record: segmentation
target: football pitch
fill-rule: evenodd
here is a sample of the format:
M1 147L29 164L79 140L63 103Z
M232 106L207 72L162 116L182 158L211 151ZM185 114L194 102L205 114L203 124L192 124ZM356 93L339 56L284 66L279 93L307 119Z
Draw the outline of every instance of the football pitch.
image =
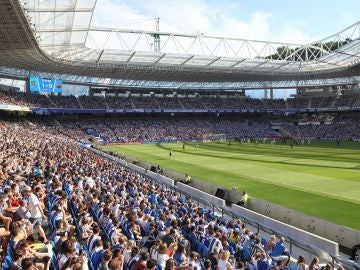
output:
M191 177L207 181L226 188L238 187L239 191L245 190L251 197L265 200L317 217L360 230L360 143L350 142L343 142L340 147L333 142L313 142L309 145L296 146L292 150L289 145L251 144L242 144L233 141L230 146L227 142L200 143L198 150L193 143L186 144L183 151L183 143L171 144L112 145L104 147L110 151L121 153L151 163L157 166L190 175ZM172 159L168 157L172 148Z

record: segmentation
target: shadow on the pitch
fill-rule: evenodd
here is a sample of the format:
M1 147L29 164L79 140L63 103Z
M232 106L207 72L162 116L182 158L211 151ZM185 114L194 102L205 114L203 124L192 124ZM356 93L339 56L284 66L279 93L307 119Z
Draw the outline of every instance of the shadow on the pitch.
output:
M241 157L226 157L218 155L193 152L186 151L185 153L190 155L199 156L206 156L210 157L228 159L242 161L240 160L259 162L273 164L295 165L296 166L306 166L313 167L330 168L343 169L356 170L356 171L360 170L358 167L346 168L338 166L331 166L311 164L302 164L289 162L279 161L261 160ZM156 144L156 146L162 149L170 150L172 148L168 147L167 147L163 144ZM200 147L201 149L216 150L216 149L202 145ZM236 151L231 151L241 153L250 154L254 155L254 153L252 152ZM296 156L295 156L283 156L281 157L296 158ZM274 156L279 156L277 155L265 154L263 155ZM306 159L306 157L302 156L297 157L300 158ZM173 150L175 152L181 152L183 151ZM337 161L334 159L330 159L330 161ZM189 147L195 147L190 145L189 145ZM340 161L344 162L344 159ZM259 155L261 155L260 152Z

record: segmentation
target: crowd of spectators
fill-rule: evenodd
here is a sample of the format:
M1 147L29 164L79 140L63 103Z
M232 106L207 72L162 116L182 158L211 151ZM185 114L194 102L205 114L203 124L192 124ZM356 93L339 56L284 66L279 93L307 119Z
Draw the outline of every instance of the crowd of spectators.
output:
M158 100L156 100L159 107L159 108L164 109L172 109L177 108L179 109L184 108L184 104L183 106L179 98L163 97L159 98L156 99Z
M107 108L107 104L105 99L104 97L100 97L94 96L93 97L87 96L80 96L79 99L80 103L81 103L83 108L88 109L105 109Z
M286 108L285 100L283 99L264 99L263 101L267 109L282 109Z
M101 139L105 144L116 143L142 143L190 141L207 141L223 139L232 140L236 140L251 139L260 140L273 138L281 136L278 130L274 130L274 126L270 120L265 120L251 118L247 119L223 118L153 118L151 117L139 119L133 118L92 118L66 117L62 118L40 117L36 118L33 116L22 124L41 130L46 129L51 130L53 134L62 134L78 141L87 141L91 137L96 137ZM295 138L335 140L360 140L360 121L355 118L347 118L349 119L322 121L309 121L304 124L295 125L291 122L286 122L282 121L275 125L283 128L287 134Z
M183 196L170 189L163 189L146 177L119 166L115 162L103 159L89 151L79 147L76 141L62 134L55 134L51 128L35 129L18 122L0 122L1 171L0 216L5 226L0 232L3 248L4 269L55 269L138 270L142 269L187 270L216 269L221 270L244 269L244 265L260 270L283 269L289 262L290 254L284 238L277 239L274 234L267 239L238 219L227 219L217 216L210 210L201 207L193 201L191 196ZM318 269L319 259L315 258L310 263L311 269ZM296 265L304 266L304 259L300 257ZM326 269L330 270L334 268L329 262Z
M22 106L37 107L46 107L44 108L54 107L51 103L49 99L44 95L18 92L6 92L0 91L0 104L5 104Z
M328 97L312 97L310 103L311 101L311 108L328 108L333 107L334 102L335 104L336 97L332 96Z
M168 118L126 119L110 119L96 118L89 120L74 119L70 120L59 120L62 126L75 131L70 133L74 137L74 132L80 137L81 131L85 131L91 129L100 137L107 143L162 142L187 141L202 141L220 134L224 135L227 139L239 139L248 138L252 139L256 138L260 139L277 136L271 128L268 122L257 122L233 119L228 120L224 119L202 119L192 118L188 119Z
M105 97L95 96L81 96L77 98L74 96L61 96L24 93L4 92L0 91L0 103L7 104L20 105L32 107L38 107L49 108L53 107L62 108L75 108L80 109L81 107L87 109L188 109L192 110L201 109L205 110L210 109L239 109L243 110L266 109L280 109L293 108L297 109L308 108L350 107L360 106L360 94L349 94L336 97L307 97L289 98L285 101L284 99L258 99L242 97L228 97L224 96L210 97L203 96L175 97L139 96L130 96L126 97L122 96L109 96Z
M61 108L68 108L72 109L75 108L79 108L79 104L78 103L75 96L50 96L51 100L56 104L56 107Z
M292 137L308 139L338 140L360 140L360 121L357 119L347 119L347 120L331 122L327 123L322 122L314 123L308 123L304 125L284 124L281 125L286 131L290 133Z
M310 102L310 98L306 97L297 97L299 98L295 98L287 99L288 108L296 109L305 108L309 108Z
M140 109L159 109L159 106L157 102L157 97L153 96L147 96L149 97L143 96L141 97L132 97L131 99L135 107L135 108Z
M129 97L106 97L106 101L110 109L135 109L135 106L134 106L131 98Z
M336 101L336 102L334 105L334 107L352 107L359 106L360 104L360 94L347 94L340 96Z

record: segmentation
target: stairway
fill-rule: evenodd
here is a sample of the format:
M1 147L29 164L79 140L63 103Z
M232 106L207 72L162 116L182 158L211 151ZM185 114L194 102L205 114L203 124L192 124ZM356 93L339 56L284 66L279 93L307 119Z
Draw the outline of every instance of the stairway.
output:
M288 101L289 100L285 99L285 108L288 109L289 109Z
M53 101L49 95L45 95L48 100L53 107L56 108L58 107L56 103Z
M280 126L279 129L279 134L280 132L281 136L286 137L292 137L292 134L288 131L287 130Z
M339 96L336 97L336 98L331 101L331 103L330 103L328 108L334 108L336 103L339 98Z
M309 98L308 107L306 108L311 108L312 104L312 98Z
M111 108L110 107L105 98L104 99L104 103L107 110Z
M130 98L132 109L136 109L135 103L134 102L132 98Z
M178 98L178 103L180 104L181 108L182 109L186 109L183 103L182 103L180 98Z
M260 100L262 104L264 109L268 109L268 108L264 100L265 99L260 99Z
M52 119L56 124L59 128L63 128L63 126L56 118L52 118Z
M78 104L81 109L85 109L84 108L80 101L79 97L75 97Z

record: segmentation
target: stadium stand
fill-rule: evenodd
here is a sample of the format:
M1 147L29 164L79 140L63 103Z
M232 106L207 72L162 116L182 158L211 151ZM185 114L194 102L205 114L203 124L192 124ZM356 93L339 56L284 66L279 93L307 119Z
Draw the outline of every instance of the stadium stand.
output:
M321 108L355 107L360 105L360 94L348 94L337 97L333 96L329 97L304 97L290 98L286 100L280 99L257 99L241 97L224 96L212 97L203 96L187 97L166 97L144 96L116 97L80 96L78 99L73 96L59 96L51 95L47 97L46 95L10 92L0 91L0 102L3 104L19 105L33 107L52 108L55 104L57 108L71 108L78 109L82 108L89 109L189 109L193 110L200 109L244 109L248 110L263 109L298 109Z
M32 128L28 122L8 122L1 122L1 141L3 156L1 176L2 184L1 203L10 207L2 207L1 215L8 216L13 229L6 226L1 235L4 250L6 250L4 269L17 269L18 265L27 263L46 268L57 269L104 269L104 264L110 269L139 269L147 260L147 269L168 269L170 262L185 269L201 269L208 264L212 267L218 265L219 269L236 269L244 264L252 269L263 264L273 265L279 268L286 267L290 254L282 238L278 240L272 235L269 240L251 230L240 220L227 220L216 215L210 210L200 207L189 197L185 197L169 189L163 189L149 179L122 167L111 161L101 158L85 149L81 149L76 141L69 137L56 133L53 128L44 126L41 130ZM48 231L49 239L40 236L28 229L41 225L37 231ZM20 208L14 212L12 207L19 204ZM19 260L24 256L32 260ZM30 208L30 213L26 209L26 202Z
M62 108L79 108L79 105L77 101L76 102L76 97L72 96L55 96L55 95L50 97L53 102L54 102L57 107Z
M106 102L108 105L110 109L122 108L127 109L134 109L134 106L132 101L130 97L124 97L120 98L112 97L106 97Z
M147 169L136 170L134 164L120 166L115 158L95 149L98 143L154 143L227 139L254 142L283 138L300 141L316 139L335 140L360 140L360 105L359 84L359 22L328 38L305 45L206 36L202 33L180 34L160 32L158 17L156 32L107 28L96 26L91 22L97 1L26 1L2 0L0 11L0 37L1 73L3 77L26 81L26 91L46 91L46 94L23 93L9 86L0 91L0 222L0 261L2 269L109 270L162 270L305 269L308 261L310 269L335 269L332 263L321 264L318 257L336 259L341 238L333 244L337 252L314 251L311 243L304 243L312 258L306 261L302 255L293 263L290 233L287 240L276 233L276 228L270 228L271 236L260 233L260 225L252 228L246 221L224 214L225 199L219 215L214 205L203 204L185 192L180 194L179 185L170 187L147 176ZM247 90L264 88L264 96L272 96L277 88L296 88L298 95L312 96L287 99L259 99L246 97ZM130 49L121 34L142 34L147 40L151 51L137 47L140 37ZM109 33L101 49L87 48L92 31ZM60 96L63 85L72 86L83 93L89 92L89 96ZM106 47L112 33L127 46L127 50ZM192 49L201 38L201 51L204 44L211 55L202 55ZM174 41L177 52L164 48L166 36ZM184 48L178 37L192 44L185 54L179 52L178 46ZM215 49L208 50L206 38L217 44ZM183 184L205 196L205 192ZM226 56L219 51L222 43L226 52ZM312 244L317 236L310 233ZM358 258L357 248L352 259Z
M289 108L299 109L300 108L309 108L310 102L310 98L306 97L297 97L299 98L295 98L287 99L287 101Z
M79 100L83 107L83 108L92 109L97 109L106 108L107 106L105 99L106 98L100 97L96 97L82 96L78 98L80 99Z

